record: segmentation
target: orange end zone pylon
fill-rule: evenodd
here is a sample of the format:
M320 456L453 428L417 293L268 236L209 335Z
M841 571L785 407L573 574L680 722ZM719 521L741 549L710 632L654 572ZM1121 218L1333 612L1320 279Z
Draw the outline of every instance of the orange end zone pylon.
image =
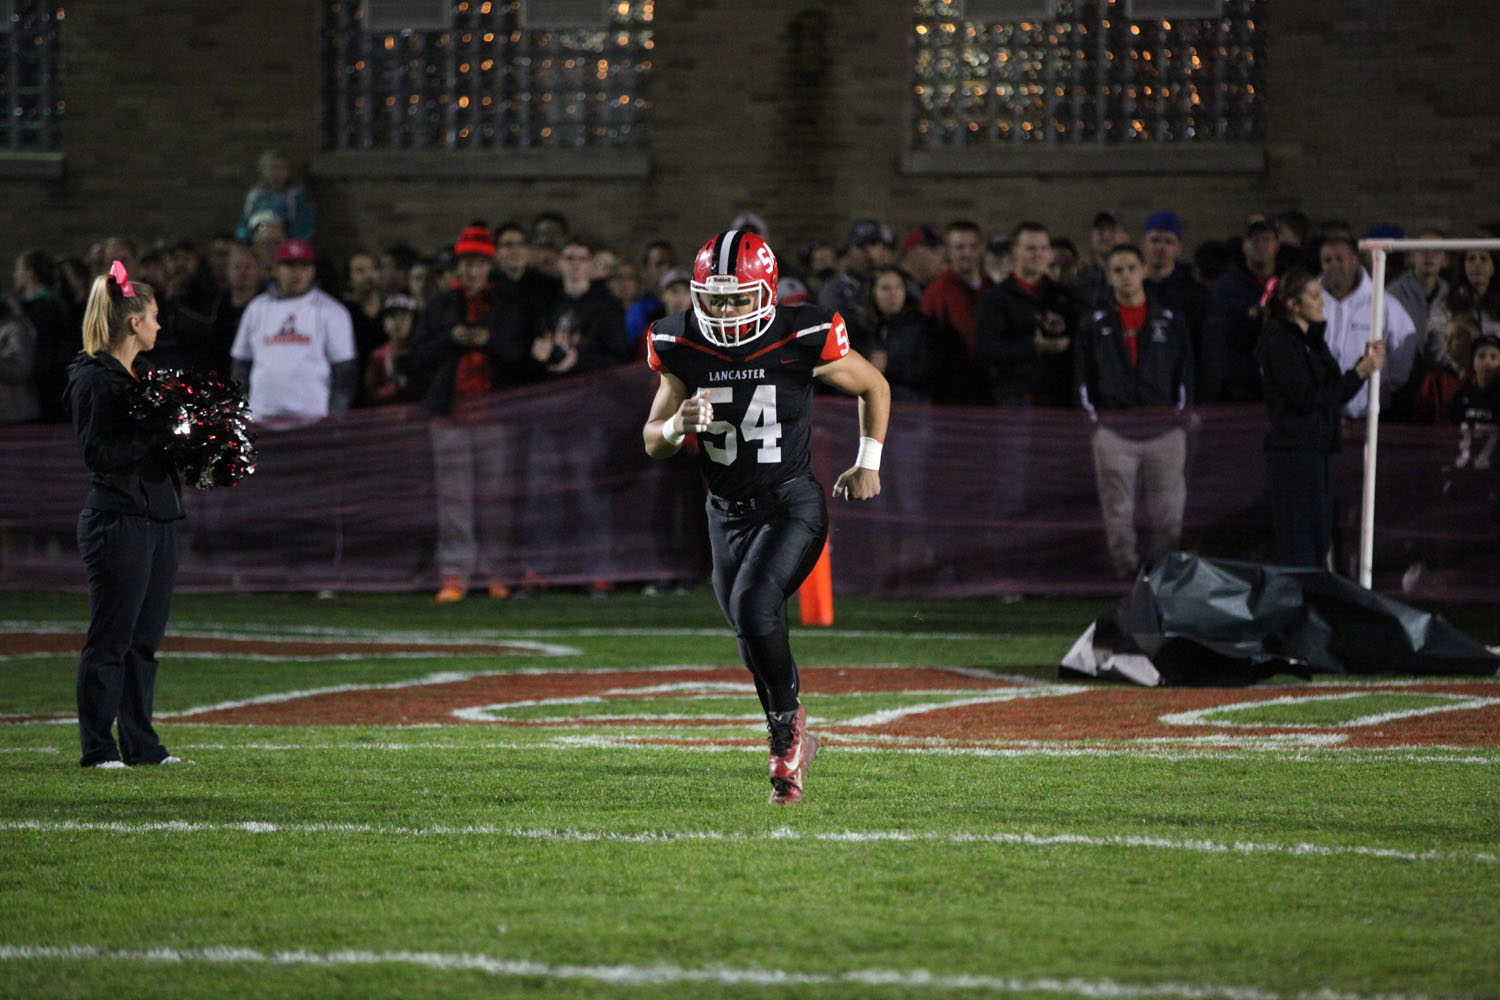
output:
M799 588L798 595L802 625L830 627L833 623L833 597L831 573L830 548L827 540L817 562Z

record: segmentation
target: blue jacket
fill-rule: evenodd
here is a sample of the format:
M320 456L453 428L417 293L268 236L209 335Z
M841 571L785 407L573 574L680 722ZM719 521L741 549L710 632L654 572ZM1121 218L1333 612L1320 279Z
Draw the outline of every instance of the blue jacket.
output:
M257 214L267 211L272 212L282 220L288 238L310 240L316 232L317 216L315 207L301 187L293 185L279 192L258 184L248 190L242 209L241 215L235 230L236 240L248 243L254 234L250 230L250 220Z

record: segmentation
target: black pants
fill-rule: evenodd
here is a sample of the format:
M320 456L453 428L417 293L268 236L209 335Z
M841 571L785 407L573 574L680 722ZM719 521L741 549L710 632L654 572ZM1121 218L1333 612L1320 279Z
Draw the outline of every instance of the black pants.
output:
M798 670L789 645L786 603L818 561L827 535L827 510L821 486L810 475L783 483L768 495L740 505L710 495L707 506L713 566L712 581L721 609L737 638L742 658L753 676L761 703L767 712L788 712L798 706Z
M77 540L88 574L90 622L78 673L77 696L82 752L81 765L88 766L104 761L121 760L128 764L156 764L168 755L151 725L158 648L164 635L177 568L175 523L106 511L84 510L78 521ZM119 736L118 746L110 730L117 720Z
M1273 529L1271 561L1280 565L1325 568L1332 543L1333 521L1332 456L1311 450L1267 450L1264 455Z

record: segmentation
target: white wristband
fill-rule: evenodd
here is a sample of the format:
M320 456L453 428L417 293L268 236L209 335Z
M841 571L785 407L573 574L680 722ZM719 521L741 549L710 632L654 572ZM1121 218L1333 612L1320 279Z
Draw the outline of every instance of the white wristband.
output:
M664 423L662 432L664 440L671 445L676 446L681 445L685 438L685 431L682 429L679 414L675 413Z
M857 467L874 471L878 471L880 467L881 455L883 447L882 443L872 438L861 436L858 453L855 463Z

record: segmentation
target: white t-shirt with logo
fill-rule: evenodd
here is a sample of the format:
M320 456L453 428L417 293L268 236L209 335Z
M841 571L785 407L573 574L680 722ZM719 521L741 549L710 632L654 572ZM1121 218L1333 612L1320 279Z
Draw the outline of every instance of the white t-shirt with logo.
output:
M332 365L357 358L350 313L340 301L315 287L297 298L278 298L273 289L252 299L243 313L231 352L233 359L251 362L249 405L255 418L284 416L321 417L328 415Z

